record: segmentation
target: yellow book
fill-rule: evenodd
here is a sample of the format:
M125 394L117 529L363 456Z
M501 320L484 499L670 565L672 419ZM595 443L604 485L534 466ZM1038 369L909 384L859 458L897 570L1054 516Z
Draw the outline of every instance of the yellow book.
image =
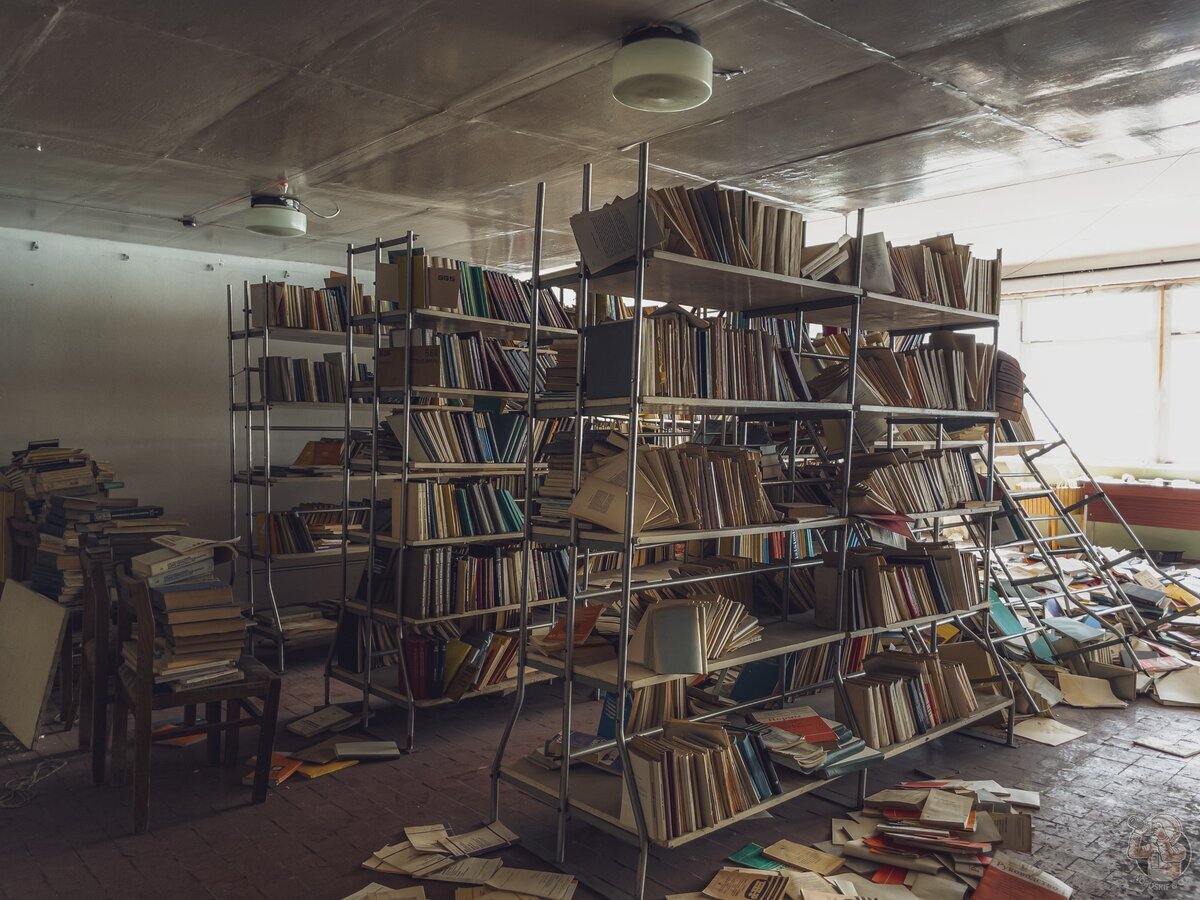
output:
M471 645L463 641L455 639L447 642L443 690L447 689L464 661L473 649Z
M324 764L301 764L297 770L298 774L307 779L313 779L345 769L358 764L359 760L355 759L348 759L344 760L337 760Z

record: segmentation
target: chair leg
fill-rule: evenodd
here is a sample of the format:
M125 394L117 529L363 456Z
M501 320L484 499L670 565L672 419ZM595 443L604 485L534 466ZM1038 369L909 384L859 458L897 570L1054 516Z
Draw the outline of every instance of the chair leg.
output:
M60 690L60 704L61 716L64 728L68 730L73 727L75 714L74 703L74 670L72 649L73 635L73 630L69 625L65 630L60 650L59 670Z
M260 726L260 731L253 791L253 802L260 803L266 800L269 783L271 760L277 722L280 688L280 679L272 677L264 703Z
M227 767L237 765L239 752L239 740L240 728L232 726L225 734L224 762ZM241 700L227 700L226 704L225 715L227 723L237 723L241 717Z
M82 654L79 681L79 719L78 746L80 750L88 750L92 743L93 726L93 697L94 689L91 670L86 654Z
M196 713L196 704L190 704L184 708L184 723L185 727L195 726L197 718Z
M107 728L106 714L107 708L108 668L107 652L102 656L98 656L94 662L95 669L91 683L88 718L91 731L89 742L93 748L99 748L100 753L93 752L93 784L103 784L105 777L105 758L104 751Z
M117 785L125 785L127 778L127 753L129 709L127 697L119 684L114 701L111 735L112 770L113 783Z
M207 753L209 766L218 766L221 761L221 731L214 729L207 732ZM205 704L205 716L206 724L211 727L221 722L221 703L217 702L209 702Z
M151 711L147 696L144 702L139 702L134 718L135 738L135 756L134 769L135 787L134 810L134 833L143 833L148 827L151 733Z

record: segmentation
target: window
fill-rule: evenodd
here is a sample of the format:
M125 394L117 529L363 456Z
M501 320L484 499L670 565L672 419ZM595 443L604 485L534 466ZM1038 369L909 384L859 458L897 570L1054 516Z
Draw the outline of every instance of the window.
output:
M1200 467L1200 407L1195 400L1200 378L1200 285L1186 284L1087 289L1050 296L1011 298L1002 302L1000 347L1017 357L1025 371L1028 388L1086 463L1103 468ZM1034 430L1039 436L1047 434L1046 425L1033 417Z

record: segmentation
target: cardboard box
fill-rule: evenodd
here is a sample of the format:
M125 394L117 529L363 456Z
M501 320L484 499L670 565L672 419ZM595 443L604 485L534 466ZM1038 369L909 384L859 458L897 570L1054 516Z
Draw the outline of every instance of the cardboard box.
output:
M441 360L441 346L417 346L413 348L412 374L414 386L441 386L442 365ZM379 349L376 375L380 389L405 387L406 347L393 347Z
M427 256L413 256L415 273L413 289L413 309L437 309L458 310L460 306L460 272L456 269L430 266ZM375 289L376 299L383 302L395 302L402 310L407 286L407 257L400 257L396 263L377 263Z

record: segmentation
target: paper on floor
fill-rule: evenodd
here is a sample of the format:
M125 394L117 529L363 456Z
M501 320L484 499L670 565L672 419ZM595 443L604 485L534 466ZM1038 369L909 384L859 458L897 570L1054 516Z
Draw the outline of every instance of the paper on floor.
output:
M1135 739L1134 744L1187 759L1200 753L1200 742L1196 742L1177 740L1172 740L1150 736L1146 736Z
M1086 735L1085 731L1079 730L1052 719L1040 718L1031 718L1018 723L1014 729L1014 733L1029 740L1052 746L1057 746Z
M1124 709L1128 704L1114 695L1110 683L1105 679L1064 673L1059 674L1059 686L1062 692L1064 702L1072 706L1082 708L1111 708Z

